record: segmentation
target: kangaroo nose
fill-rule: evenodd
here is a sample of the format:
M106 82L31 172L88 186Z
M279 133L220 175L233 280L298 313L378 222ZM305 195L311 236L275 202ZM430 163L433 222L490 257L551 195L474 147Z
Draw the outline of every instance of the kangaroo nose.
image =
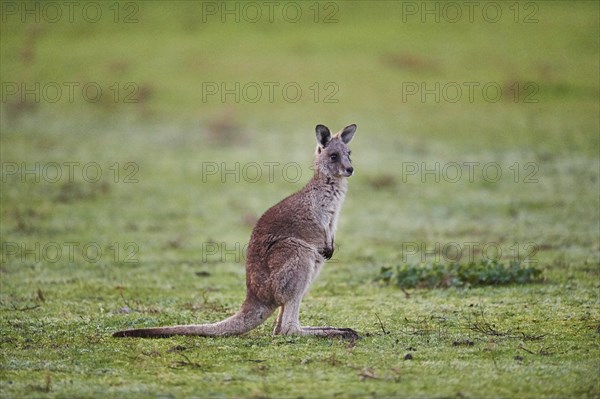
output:
M346 171L350 176L352 175L354 170L353 167L350 167L346 169Z

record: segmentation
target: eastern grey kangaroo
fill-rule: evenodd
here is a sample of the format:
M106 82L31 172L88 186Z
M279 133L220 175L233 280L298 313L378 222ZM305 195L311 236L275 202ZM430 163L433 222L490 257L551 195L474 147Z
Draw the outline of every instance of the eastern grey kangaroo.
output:
M212 336L227 336L243 334L263 323L275 310L279 308L273 334L311 335L325 337L359 338L357 332L348 328L322 327L304 327L300 325L299 318L300 303L320 271L326 259L330 259L334 251L334 238L339 214L347 189L347 178L353 175L354 170L351 164L350 151L347 146L354 136L357 125L353 124L346 127L333 136L328 128L322 125L316 125L317 148L314 163L314 174L311 180L299 191L283 200L266 211L255 225L248 245L246 265L246 299L236 314L222 321L210 324L188 325L127 330L114 333L113 337L163 337L177 335Z

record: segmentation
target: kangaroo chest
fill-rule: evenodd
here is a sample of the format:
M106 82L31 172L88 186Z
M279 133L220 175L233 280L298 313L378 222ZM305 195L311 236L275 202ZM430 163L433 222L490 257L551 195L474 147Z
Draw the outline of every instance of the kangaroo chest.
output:
M322 228L328 236L332 238L336 230L340 211L345 197L346 190L346 186L340 183L336 184L327 183L329 184L321 184L317 189L313 190L312 206L313 214L317 222Z

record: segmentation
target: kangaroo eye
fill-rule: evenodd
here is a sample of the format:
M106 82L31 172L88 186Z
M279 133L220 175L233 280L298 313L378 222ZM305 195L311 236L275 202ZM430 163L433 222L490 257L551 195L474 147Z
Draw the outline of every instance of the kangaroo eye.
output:
M335 153L330 155L330 159L333 161L337 161L339 156L337 155L339 154Z

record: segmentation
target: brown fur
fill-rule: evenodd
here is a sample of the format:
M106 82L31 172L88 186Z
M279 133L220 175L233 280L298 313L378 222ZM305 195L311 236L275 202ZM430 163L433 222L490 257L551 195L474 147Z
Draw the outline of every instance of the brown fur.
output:
M241 309L234 315L220 322L209 324L150 328L119 331L112 335L116 337L163 337L175 335L224 336L242 334L260 325L279 307L273 334L310 335L328 337L358 338L358 334L353 329L329 327L302 327L299 322L300 303L312 283L318 275L325 261L332 256L334 249L334 239L339 213L347 191L347 179L353 172L347 145L354 135L357 125L349 125L332 137L328 128L317 124L316 131L318 145L314 163L314 176L300 191L286 198L266 211L255 225L248 247L246 266L246 279L247 295Z

